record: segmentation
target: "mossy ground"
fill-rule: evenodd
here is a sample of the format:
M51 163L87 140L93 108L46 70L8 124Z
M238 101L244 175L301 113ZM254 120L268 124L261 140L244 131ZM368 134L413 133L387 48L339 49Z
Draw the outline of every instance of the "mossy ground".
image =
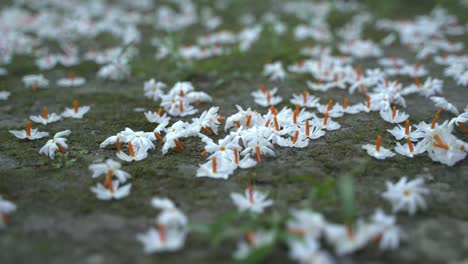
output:
M234 207L229 197L230 192L242 190L250 180L258 187L268 191L275 202L274 210L285 212L290 208L301 207L309 194L310 186L292 179L300 174L321 181L351 172L354 177L359 216L367 217L377 207L390 208L380 197L387 180L395 181L405 175L425 178L432 192L428 210L411 217L399 213L398 219L405 237L400 249L394 252L382 253L371 247L344 261L359 263L440 263L468 257L468 211L465 206L468 196L468 159L452 167L433 162L425 155L412 159L400 156L382 161L371 159L360 146L373 141L378 133L383 136L383 145L389 147L395 143L385 130L394 127L381 120L377 113L346 116L337 120L343 128L314 141L305 149L276 149L277 157L268 158L253 169L238 171L227 181L194 177L197 166L205 160L199 155L204 145L196 138L184 140L184 152L172 151L164 156L156 150L144 161L123 165L132 176L132 194L124 200L111 202L97 200L88 189L97 182L91 178L88 167L92 162L115 156L114 150L98 148L101 141L126 127L148 131L153 129L142 113L134 112L134 108L141 107L152 110L159 106L143 97L142 83L151 76L171 84L177 81L192 81L196 89L208 92L214 99L212 104L201 106L219 105L221 114L233 114L236 104L246 107L254 105L249 93L263 83L270 87L277 85L285 100L294 92L298 93L305 89L305 77L291 74L283 83L269 83L261 74L262 67L269 60L281 60L286 65L300 59L299 48L305 44L294 42L290 29L285 37L274 36L266 30L250 51L191 63L170 61L158 62L153 59L155 50L148 43L152 35L165 36L161 33L146 29L148 35L139 47L140 54L133 63L133 77L118 83L101 81L94 76L98 67L90 62L73 68L77 75L86 77L89 83L79 88L59 88L54 85L35 94L21 84L21 76L38 72L29 56L17 56L8 68L10 75L0 78L0 89L13 92L9 100L0 104L0 194L19 205L7 230L0 233L0 259L2 263L185 263L226 263L235 247L235 241L227 241L222 247L212 248L208 238L196 234L190 235L184 250L175 253L145 256L135 236L149 227L157 213L148 203L153 196L169 197L174 200L194 223L208 223ZM40 113L42 106L47 105L50 112L59 112L70 106L73 98L93 108L83 120L66 120L38 128L54 133L66 129L73 130L69 138L70 152L52 161L37 153L46 140L20 141L9 134L8 129L21 129L28 115ZM374 13L392 17L406 17L429 11L435 1L418 5L404 1L365 1ZM431 70L430 75L444 80L444 95L461 110L468 102L468 90L443 77L442 68L423 61ZM437 110L429 101L418 96L407 96L408 107L405 111L410 114L413 122L430 121ZM239 1L225 16L234 18L248 8L258 13L275 7L257 1ZM339 204L329 203L320 208L331 220L340 221ZM285 248L279 247L265 263L287 263L287 253ZM194 27L190 34L178 33L172 36L187 44L203 31ZM335 28L345 23L350 16L334 12L329 18ZM332 91L326 94L317 94L324 104L328 99L343 100L344 92ZM58 68L45 74L51 81L68 74L68 69ZM415 56L395 45L386 55L395 53L411 61ZM94 43L97 47L108 47L114 42L103 36L102 41ZM464 13L448 0L448 10L459 15ZM352 103L364 100L358 95L349 97ZM468 135L456 132L459 138L468 141ZM225 19L227 29L237 27L229 21ZM363 69L374 64L362 61ZM443 112L441 120L451 116ZM380 33L370 33L370 39ZM462 40L468 45L466 34ZM407 84L412 80L400 79Z

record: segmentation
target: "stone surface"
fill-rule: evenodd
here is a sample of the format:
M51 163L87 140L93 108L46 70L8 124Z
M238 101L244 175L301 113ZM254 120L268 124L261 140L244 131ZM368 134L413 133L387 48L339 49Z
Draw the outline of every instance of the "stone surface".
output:
M184 71L169 63L161 63L143 58L153 56L154 50L145 46L141 48L134 67L134 77L121 83L105 82L95 77L96 66L78 67L74 71L90 81L82 88L61 88L54 86L34 94L20 84L22 75L37 72L32 67L18 64L32 64L31 58L14 58L12 75L1 77L0 88L12 91L11 99L0 104L0 193L17 204L18 210L11 217L10 227L0 233L0 258L2 263L87 263L91 264L120 263L226 263L235 248L235 240L228 241L218 248L212 248L208 239L198 234L190 235L184 250L175 253L145 256L135 234L145 231L152 224L157 211L150 206L150 198L156 195L173 199L194 223L206 223L234 208L229 196L229 192L242 190L250 180L262 189L267 190L275 201L274 209L285 213L290 208L301 207L309 194L310 185L292 180L292 176L305 175L321 181L353 171L360 216L367 217L377 206L389 210L389 205L379 197L387 180L394 181L405 175L425 178L432 193L428 210L411 217L400 213L397 218L406 237L396 252L379 253L373 246L339 261L343 263L440 263L468 257L468 159L450 167L433 162L425 155L412 159L399 156L383 161L372 159L361 149L361 145L372 142L377 134L381 134L386 148L393 144L393 139L385 130L393 127L380 119L378 113L362 114L337 119L343 129L328 133L304 149L276 149L277 157L270 157L253 169L238 171L227 181L194 177L197 166L205 160L200 154L204 147L198 139L189 139L184 142L186 149L183 153L172 151L163 157L159 150L153 151L147 160L122 166L132 175L133 193L121 202L98 201L88 189L97 182L91 178L88 167L91 162L115 156L113 149L99 149L100 142L126 127L148 131L153 129L142 113L134 112L134 108L156 109L157 105L143 96L142 83L151 76L173 85L175 81L191 81L197 89L208 92L214 99L212 104L201 106L219 105L221 114L228 115L234 112L236 104L246 107L254 105L249 93L261 83L280 88L280 94L288 99L292 92L300 92L305 89L305 78L292 75L283 83L270 83L260 75L263 64L271 59L280 60L287 64L299 59L298 46L291 38L278 42L276 50L264 49L272 40L264 35L249 53L194 62L193 67ZM47 104L50 112L58 112L71 105L72 99L78 99L82 105L91 105L92 109L84 120L66 120L43 127L39 125L33 126L53 133L69 128L73 131L69 137L70 153L53 161L37 153L45 140L28 142L15 139L7 130L21 128L28 115L40 113L42 106ZM437 110L429 100L412 95L407 97L409 105L405 111L411 115L412 122L430 121ZM468 104L468 88L457 86L451 79L444 79L444 95L460 109ZM274 253L265 263L288 263L285 247L277 247ZM340 219L339 204L332 204L323 208L326 216L335 220ZM326 94L317 93L323 104L329 99L340 100L347 94L341 91L333 91ZM59 68L45 74L52 80L66 75L67 69ZM396 46L392 52L411 59L415 56ZM430 76L443 78L441 66L433 66ZM354 104L363 100L359 95L352 95L350 99ZM458 138L468 141L468 135L457 132ZM446 119L452 116L444 112L440 119ZM400 80L408 85L412 80ZM466 34L463 43L468 44Z

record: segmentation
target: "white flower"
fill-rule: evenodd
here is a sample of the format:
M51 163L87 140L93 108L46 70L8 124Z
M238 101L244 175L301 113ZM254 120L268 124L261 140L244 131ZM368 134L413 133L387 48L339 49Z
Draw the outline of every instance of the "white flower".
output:
M175 204L169 199L168 198L164 198L154 197L151 201L151 205L156 208L162 210L171 210L176 208Z
M282 100L283 99L279 96L275 96L278 89L274 88L271 90L266 89L263 85L262 89L251 93L251 94L254 98L255 103L261 106L266 107L279 104Z
M56 57L59 63L60 62L63 66L68 67L78 65L80 62L80 60L78 56L73 53L67 53L63 55L57 55Z
M54 113L50 114L48 113L48 109L45 105L43 108L43 112L42 116L40 115L36 116L32 116L32 115L29 117L33 122L40 123L44 125L46 125L50 123L56 122L60 120L61 120L61 116Z
M94 178L98 177L101 175L105 174L106 176L106 180L109 184L111 181L114 174L121 183L125 183L128 178L132 178L130 174L122 170L120 170L121 166L121 164L111 159L107 159L105 163L98 163L90 165L89 168L93 173L92 176Z
M241 149L241 145L238 145L238 140L231 135L229 135L222 139L218 140L218 145L211 139L202 135L202 140L206 145L205 150L201 153L203 157L207 154L212 154L208 157L212 161L200 166L202 167L197 172L197 176L205 176L219 178L217 177L227 178L237 167L244 168L249 168L254 166L258 163L252 159L248 155L241 159L240 158L239 149ZM209 165L213 166L212 167L210 172Z
M331 264L335 263L332 257L325 251L320 249L320 244L315 238L311 237L307 237L303 240L292 240L288 241L288 243L290 250L289 254L290 258L302 264Z
M311 237L317 239L321 237L327 224L322 214L315 212L307 210L291 210L290 214L291 218L287 223L288 232L298 235L302 237Z
M375 145L370 144L366 144L362 146L363 149L367 151L368 155L369 155L377 159L382 160L388 157L393 157L395 154L391 151L381 146L381 136L379 136L378 135L377 140Z
M412 127L410 126L410 122L408 118L405 123L405 127L403 127L399 125L391 130L387 129L388 132L394 136L396 140L400 140L404 138L406 139L410 138L412 142L413 141L416 141L424 135L420 132L416 130L417 131L412 131Z
M124 135L124 142L127 143L131 142L132 143L132 147L134 147L136 152L145 151L145 152L151 149L155 148L155 146L152 142L151 140L155 134L151 133L142 131L138 131L136 132L129 128L125 128L124 132L121 133Z
M362 112L368 113L372 111L378 111L382 108L388 107L388 106L390 102L387 100L383 100L385 96L386 95L379 94L375 94L377 95L372 97L367 95L366 99L366 103L365 104L361 103L359 103L355 105L356 109Z
M40 75L27 75L22 78L22 81L27 88L32 87L34 90L40 88L47 88L49 84L49 82L42 74Z
M426 151L426 149L425 145L421 143L417 144L413 144L410 138L407 138L407 143L403 145L402 145L398 142L397 141L396 146L394 149L398 154L406 156L412 158L416 155L422 153Z
M437 122L442 109L439 109L431 124L429 124L422 122L416 126L418 131L421 133L421 142L427 149L429 156L432 160L440 162L449 166L453 166L457 162L464 159L466 156L466 150L468 145L451 134L454 126L448 120L439 125Z
M258 230L256 231L250 231L245 235L245 239L239 242L236 250L233 255L234 258L239 260L245 258L249 256L253 250L257 249L273 244L275 236L274 232L262 230Z
M442 91L443 82L442 80L430 78L427 78L423 85L421 84L418 78L416 78L416 84L414 84L406 88L402 91L403 96L404 95L412 93L418 93L426 97L430 97L435 95L438 94L442 94L443 90Z
M187 234L185 230L175 229L169 229L162 225L158 225L158 230L154 228L150 228L146 233L137 235L137 239L143 244L145 253L148 254L171 251L175 251L180 250L184 246L186 235Z
M202 138L203 143L205 143L205 149L202 155L205 154L212 154L209 158L216 156L216 157L221 158L228 158L233 159L234 155L233 151L241 149L240 145L239 145L235 142L233 142L231 134L219 140L218 139L218 143L215 143L211 138L204 136Z
M256 161L247 156L246 156L238 161L236 159L234 160L235 164L236 165L240 168L245 169L253 167L258 163Z
M441 134L434 133L434 137L424 139L421 143L427 142L427 145L426 145L429 157L433 160L449 166L452 166L459 161L464 160L467 154L466 143L458 139L453 135L443 130Z
M246 142L245 137L245 130L243 126L241 126L235 131L231 131L229 135L232 137L232 142L236 144L246 144L243 142Z
M195 89L192 83L190 82L177 82L171 89L169 93L169 95L174 96L180 96L182 97L195 90Z
M305 91L302 94L298 95L294 94L292 95L293 97L290 101L292 104L302 106L300 107L314 108L318 106L319 104L319 98L309 94L309 92Z
M193 106L189 104L190 102L183 97L176 96L170 95L163 95L162 97L162 101L160 105L169 114L173 116L180 116L182 117L192 115L198 112L198 110L193 107Z
M121 142L123 141L124 137L124 136L121 131L115 135L111 136L106 139L100 144L100 148L104 148L109 145L112 144L116 144L117 150L117 152L119 152L121 147Z
M226 121L224 130L226 131L231 128L234 127L240 128L242 126L246 128L249 128L253 126L251 125L257 124L257 119L261 118L259 114L249 108L245 110L240 106L236 105L238 112L228 117ZM245 133L246 129L245 131L242 133Z
M151 80L145 82L144 85L144 93L145 97L149 98L155 101L156 101L160 100L162 95L164 95L164 91L162 91L166 88L166 84L165 84L161 82L157 82L153 79L149 79Z
M58 60L57 56L48 54L44 56L37 59L36 60L36 64L40 70L49 70L55 67L58 61Z
M402 73L403 73L411 77L419 77L427 75L428 71L424 68L425 67L418 64L414 65L407 65L402 68Z
M100 183L98 183L96 187L91 187L91 191L95 193L98 199L103 200L111 200L113 199L118 200L122 199L126 197L130 194L131 186L133 185L129 184L125 185L119 187L119 182L120 181L116 180L106 187Z
M9 201L4 199L0 196L0 230L5 228L8 223L9 219L9 214L10 214L16 210L16 205L13 203Z
M122 160L129 162L135 161L139 161L145 159L148 155L147 149L141 147L135 150L131 141L130 140L127 144L129 152L129 154L127 154L122 151L118 151L116 155L119 158Z
M39 129L32 129L31 126L31 121L28 120L26 123L26 130L20 130L22 131L14 130L13 130L8 131L18 138L22 139L26 139L30 140L39 139L49 135L49 133L47 132L41 132L37 130Z
M261 25L257 25L253 26L250 26L246 27L240 32L238 37L240 42L240 51L244 52L250 49L250 48L254 42L258 39L263 28Z
M450 112L454 114L455 115L459 115L459 111L458 110L454 105L450 103L443 97L432 96L430 98L434 103L436 107L441 108Z
M244 155L250 154L253 155L255 154L257 158L257 162L262 162L262 155L276 156L273 150L273 146L268 140L271 134L271 130L264 127L258 127L256 126L252 128L245 131L246 148L240 154Z
M179 210L171 200L164 198L154 197L151 201L151 205L156 208L162 210L162 212L158 216L156 221L158 225L162 225L166 228L171 229L185 229L188 222L186 215Z
M340 128L341 126L339 123L334 121L330 118L329 119L328 110L325 114L324 118L315 118L313 121L313 125L323 130L323 129L328 130L336 130Z
M303 126L301 125L300 129L300 133L304 134L307 138L312 139L316 139L322 137L324 134L325 136L325 131L321 129L321 127L309 124L311 123L307 119Z
M452 127L453 127L453 125L459 126L462 130L466 130L464 126L464 123L468 122L468 107L464 109L464 112L457 116L453 118L449 121L449 126Z
M392 215L386 215L379 207L374 213L372 217L372 222L380 228L379 237L378 235L380 241L379 246L381 250L385 250L389 249L393 250L398 248L399 244L400 236L400 230L396 223L396 217Z
M332 107L331 108L332 99L331 101L330 99L329 104L321 105L320 103L317 107L317 109L320 113L324 114L328 113L328 116L332 118L336 118L341 117L343 116L345 112L342 106L338 104L336 104ZM351 107L346 107L349 109L351 109Z
M249 185L245 191L245 195L238 193L230 193L231 198L237 207L239 211L250 211L254 213L262 213L266 207L270 207L273 203L273 200L267 199L268 193L263 192L254 190L253 186Z
M43 154L48 156L52 159L54 159L55 155L55 153L57 150L62 153L65 153L68 148L68 146L66 143L67 139L62 137L67 136L72 132L69 130L64 130L66 131L62 131L55 134L53 139L48 140L46 144L40 149L39 154Z
M116 59L110 63L100 68L97 74L99 78L107 79L115 81L119 81L124 79L130 76L131 72L130 68L126 59Z
M73 102L73 108L66 108L66 110L60 115L66 118L82 119L85 114L90 110L90 106L85 106L79 107L78 102L79 101L75 100Z
M175 208L164 210L158 215L157 220L157 224L163 225L167 228L172 229L176 228L185 229L188 222L186 215L176 208Z
M212 101L212 97L206 93L204 92L191 91L191 92L186 95L187 100L191 103L195 103L195 106L198 106L200 103L205 102L210 102Z
M340 51L346 54L349 54L354 57L359 58L379 57L382 55L382 51L378 45L370 40L353 40L352 42L350 41L347 42L342 44L338 47Z
M276 63L271 63L264 65L263 73L265 76L269 76L269 79L273 81L278 80L284 80L285 76L286 78L286 73L283 67L281 62L274 62Z
M164 139L161 134L166 128L169 123L169 121L163 121L163 122L159 124L159 125L155 127L152 134L150 134L149 139L153 141L157 140L156 139L162 142L164 142Z
M11 94L9 91L0 91L0 100L7 100Z
M73 71L71 71L68 78L62 78L58 80L57 81L57 85L61 87L76 87L84 85L86 83L86 79L81 77L76 77Z
M468 70L465 70L464 72L457 75L456 76L457 83L458 85L467 86L468 84Z
M283 141L278 141L278 145L282 146L283 147L288 147L303 148L307 146L308 146L309 142L309 137L308 137L304 134L300 133L300 131L298 130L296 130L293 138L288 138Z
M390 46L396 39L396 38L395 34L388 34L386 37L381 40L381 43L385 46Z
M169 122L171 119L165 112L162 116L162 108L157 112L151 112L149 111L144 113L146 118L147 118L148 122L152 123L156 123L160 124L165 122Z
M306 82L306 83L309 89L313 90L314 91L318 91L325 92L334 87L335 85L335 83L321 82L321 81L317 83L309 81Z
M211 107L208 111L204 111L199 118L193 118L192 121L191 127L195 130L205 132L209 136L212 132L217 135L218 133L218 128L220 124L224 119L225 118L221 116L217 113L219 108L220 107Z
M215 157L212 157L207 163L200 165L200 166L197 171L196 176L197 177L207 177L219 179L228 179L229 175L233 173L237 166L231 160L224 158L223 159Z
M377 82L376 87L372 93L369 93L369 95L371 102L370 102L372 110L386 110L391 108L391 104L398 105L402 105L400 106L406 107L406 102L403 96L400 91L401 91L402 84L397 81L391 82L381 80L381 81Z
M170 127L166 128L165 127L166 136L165 134L164 140L164 144L161 150L162 150L163 155L167 153L169 149L176 147L181 151L185 149L184 148L179 139L188 137L192 135L192 131L190 125L186 122L180 120L176 122Z
M424 199L425 195L429 194L429 190L424 185L424 181L421 177L410 181L408 181L406 176L404 176L395 184L387 181L387 190L382 195L385 199L391 202L393 208L393 212L397 212L407 210L408 214L413 215L419 209L425 209L427 205Z
M343 105L336 103L332 109L330 110L333 111L343 112L347 114L356 114L360 112L360 106L358 105L351 105L353 106L348 105L348 99L346 96L343 101Z
M195 45L190 45L192 46L187 46L179 47L178 51L180 56L185 59L187 60L196 59L203 59L222 54L223 52L222 48L214 46L207 48Z
M392 109L382 110L380 111L380 115L384 121L391 123L400 123L408 119L409 115L396 109L396 105L395 107L394 105Z
M335 252L339 255L344 255L352 253L366 246L371 240L375 238L379 230L376 225L366 223L362 221L358 221L356 226L346 226L330 224L326 226L325 233L325 237L328 242L334 246Z
M158 216L156 222L156 229L151 227L146 234L138 234L137 239L144 244L144 252L148 254L151 253L169 251L175 251L180 249L183 247L187 233L187 225L188 221L186 216L178 209L177 209L172 201L166 198L154 197L151 201L152 206L163 211Z

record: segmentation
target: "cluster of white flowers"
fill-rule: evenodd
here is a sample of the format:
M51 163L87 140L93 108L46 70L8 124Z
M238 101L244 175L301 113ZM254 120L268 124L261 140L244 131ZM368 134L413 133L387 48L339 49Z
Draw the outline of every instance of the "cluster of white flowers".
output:
M174 48L172 43L168 43L158 39L154 39L152 44L158 48L156 55L157 60L161 60L171 56L178 56L185 60L197 60L206 59L219 56L226 56L233 53L234 51L239 50L245 52L250 49L254 42L257 41L262 30L261 24L254 27L249 26L237 33L225 30L218 32L211 33L206 36L198 38L197 43L182 46Z
M452 167L458 161L465 159L466 155L467 143L457 138L453 133L455 125L459 126L464 129L464 123L468 121L468 112L466 111L448 121L446 121L441 124L437 122L442 109L441 107L431 123L421 122L414 127L417 128L413 131L408 118L406 119L405 128L399 125L388 131L397 141L395 151L399 154L412 158L416 155L426 152L432 160L445 164ZM375 145L367 144L362 147L367 150L368 154L378 159L383 159L396 155L389 150L381 146L381 136L377 136L377 141ZM399 141L403 139L407 142L402 146Z
M64 154L68 148L68 146L66 143L67 139L63 137L70 135L71 131L70 130L67 130L56 133L52 139L48 140L44 146L39 150L39 154L42 154L48 156L53 160L57 151L58 151ZM19 139L24 139L33 140L40 139L44 137L49 136L49 132L42 132L37 129L31 129L31 121L28 120L26 123L26 129L21 131L17 130L10 130L9 132Z
M69 1L63 4L57 1L45 1L41 3L18 1L14 8L5 9L0 15L0 21L3 37L0 43L2 50L0 54L0 64L10 64L14 55L21 54L27 54L35 57L35 64L41 71L54 69L59 65L69 68L78 65L84 60L74 42L84 39L92 39L103 33L110 34L121 40L123 44L138 43L141 39L141 34L137 27L137 23L142 23L143 19L119 5L109 6L102 1L92 2ZM99 72L100 77L112 79L118 79L129 75L129 67L126 61L131 57L120 53L107 54L107 50L102 52L94 52L95 56L85 56L85 58L94 60L98 63L110 63ZM57 80L57 85L61 87L73 87L82 85L87 81L83 78L74 76L70 73L69 77ZM35 89L47 87L48 83L45 79L32 76L25 76L24 82ZM49 41L56 41L62 49L57 52L45 47L37 48ZM2 76L8 72L1 68Z
M199 118L193 118L191 123L180 120L169 126L170 117L165 113L161 114L164 110L170 115L175 117L179 116L182 117L195 114L198 110L192 104L198 105L202 102L208 102L212 100L208 94L195 91L191 83L187 82L176 83L172 89L165 95L163 89L167 86L163 83L157 82L152 79L144 84L145 96L156 101L161 101L160 106L162 107L156 112L146 112L145 115L149 122L158 124L152 132L148 132L140 131L136 132L129 128L108 138L101 143L99 147L104 148L111 144L116 144L117 150L117 157L125 161L138 161L144 159L148 156L148 150L156 148L152 141L159 141L163 143L162 148L162 153L165 154L171 149L176 147L180 150L184 149L181 140L185 138L196 136L203 138L202 132L209 134L213 132L217 135L220 122L225 119L217 114L219 107L213 107L208 110L203 112ZM128 148L129 154L121 151L121 143L126 143Z
M31 115L27 121L25 130L10 130L9 132L19 139L23 139L34 140L49 136L49 132L42 132L37 129L33 129L31 121L44 125L59 121L63 118L82 119L85 114L90 110L90 106L79 106L78 100L73 100L73 108L66 108L64 112L59 115L55 113L49 113L48 107L44 106L42 115L35 116ZM63 137L71 134L71 130L64 130L66 131L57 132L52 139L48 140L44 146L39 150L39 154L42 154L48 156L53 160L57 151L58 151L64 154L69 147L66 143L67 139Z
M345 54L348 54L356 58L360 58L360 59L364 58L375 57L380 57L383 53L379 46L373 42L369 40L353 40L353 41L346 43L341 44L339 47L340 51Z
M367 96L366 102L348 106L348 98L344 99L343 104L330 102L326 105L320 105L319 98L311 95L306 91L299 95L294 94L291 103L303 108L297 117L299 121L287 118L282 120L281 126L288 132L281 135L288 134L294 138L296 130L300 132L297 137L303 147L308 146L302 139L306 139L305 135L304 123L310 119L313 126L310 130L315 131L322 129L331 130L338 129L340 125L330 118L340 118L345 114L355 114L363 112L379 111L380 115L385 122L396 124L407 121L405 129L400 126L388 131L398 140L405 139L407 144L396 143L395 151L399 154L411 157L426 152L435 161L451 166L466 157L466 143L458 139L453 135L454 125L459 126L463 130L468 114L466 110L460 114L457 108L443 97L438 96L442 91L442 82L436 79L428 78L422 85L417 77L426 74L423 66L407 66L402 59L392 58L378 60L383 66L396 65L400 68L407 69L397 74L406 74L411 77L415 77L416 83L404 88L402 84L397 81L392 82L387 80L388 71L374 70L367 70L365 75L361 74L361 68L354 69L346 64L339 58L330 58L327 54L317 59L312 59L290 66L288 70L298 73L310 73L319 83L308 82L309 88L315 91L325 92L333 88L344 89L348 88L351 94L358 89ZM406 107L405 95L418 93L434 102L435 107L448 111L457 116L439 126L438 122L440 110L431 124L420 122L412 133L409 121L409 115L397 109L397 105ZM233 120L237 118L238 124L246 123L246 119L250 114L249 126L241 131L248 134L250 125L257 126L273 127L271 112L259 118L257 112L251 113L247 109L243 121L239 119L242 115L241 111L229 119L227 124L234 124ZM282 98L276 95L278 89L268 90L262 84L261 89L252 93L255 103L264 107L273 106L281 102ZM378 159L384 159L396 155L392 151L381 146L381 136L378 136L376 145L367 144L362 146L368 154ZM326 116L322 119L317 117L315 113L306 111L305 109L315 109ZM281 146L287 146L281 139L280 143L272 142ZM279 113L285 113L286 108ZM293 113L289 108L289 113ZM299 111L297 107L295 112Z
M292 209L286 224L287 231L292 235L288 240L290 258L301 263L308 263L312 259L318 263L335 263L334 257L324 248L332 248L338 256L350 254L357 251L374 242L378 242L380 250L394 250L399 247L401 231L397 224L397 215L386 215L382 209L377 208L369 220L359 219L353 224L344 225L328 222L321 213L307 209L303 210ZM416 211L427 207L425 197L429 194L429 190L424 185L424 180L420 178L408 181L406 175L395 184L387 181L387 189L381 196L390 202L393 208L393 213L406 210L410 215L414 215ZM249 211L255 213L262 213L266 207L272 206L273 202L267 199L267 194L254 190L252 185L248 185L244 195L236 193L231 193L231 198L240 211ZM274 242L276 234L272 231L259 229L255 231L250 231L245 235L245 239L240 241L234 254L234 258L241 259L245 258L254 250L260 247L270 245ZM322 248L322 243L329 246Z
M22 80L24 84L27 88L32 88L34 92L35 90L36 92L38 88L48 88L49 84L49 80L45 78L42 74L38 74L40 75L28 75L24 76ZM68 77L66 78L61 78L57 80L56 84L60 87L76 87L84 85L86 83L86 79L82 77L76 77L74 71L70 71Z
M457 107L441 96L442 90L442 80L427 78L423 84L419 81L419 77L428 74L422 65L408 65L400 58L383 58L378 61L385 69L368 70L363 75L360 67L354 69L342 58L333 58L326 53L315 59L309 59L289 66L288 68L291 72L312 75L318 83L307 82L308 87L314 91L326 92L333 88L346 89L352 94L357 90L366 95L366 102L348 106L348 98L343 99L343 105L337 103L333 106L331 101L326 105L321 105L318 97L312 96L306 91L299 95L294 94L290 102L303 109L304 113L312 116L300 120L313 119L311 123L321 129L325 128L329 130L338 129L339 125L329 118L338 118L346 114L354 114L365 112L379 111L381 118L388 123L398 124L406 121L406 128L399 126L389 131L398 141L404 138L407 144L402 145L397 141L395 151L399 154L411 157L426 152L435 161L451 166L466 157L467 143L460 140L453 134L455 125L465 132L464 124L467 120L468 112L460 113ZM428 98L433 102L435 107L451 113L456 116L440 125L438 122L440 110L431 124L420 122L414 131L410 132L409 121L409 114L397 109L397 107L407 107L405 96L416 93ZM260 90L252 93L255 103L265 107L275 105L281 102L282 98L276 95L278 89L269 90L262 86ZM383 159L395 156L392 151L381 146L381 136L378 136L376 145L367 144L362 146L368 154L378 159ZM406 75L415 79L415 83L405 87L399 81L389 81L388 76L397 75ZM322 119L317 118L315 113L305 111L305 109L313 109L326 116ZM293 126L292 134L296 123L287 120L282 126L286 127ZM317 125L317 120L323 120L322 126ZM265 116L261 121L269 120ZM411 133L411 137L407 136Z
M416 58L420 60L431 57L434 62L441 65L446 66L445 75L451 77L456 80L459 85L468 86L468 57L465 55L456 55L452 53L463 53L464 46L463 42L459 42L453 41L452 37L463 35L466 29L460 24L456 17L447 13L445 9L440 8L436 8L428 15L422 15L411 21L396 21L385 19L378 20L377 27L381 29L391 30L397 33L402 44L406 45L416 52ZM398 71L399 65L395 64L395 70Z
M199 111L192 105L198 106L202 103L207 102L211 102L212 98L207 93L196 91L190 82L178 82L169 90L167 94L163 93L167 85L161 82L157 82L153 79L152 79L144 83L144 90L145 96L155 101L161 101L160 105L170 116L180 116L180 117L192 115ZM155 113L147 112L149 113L145 113L149 122L161 123L167 120L162 119Z

